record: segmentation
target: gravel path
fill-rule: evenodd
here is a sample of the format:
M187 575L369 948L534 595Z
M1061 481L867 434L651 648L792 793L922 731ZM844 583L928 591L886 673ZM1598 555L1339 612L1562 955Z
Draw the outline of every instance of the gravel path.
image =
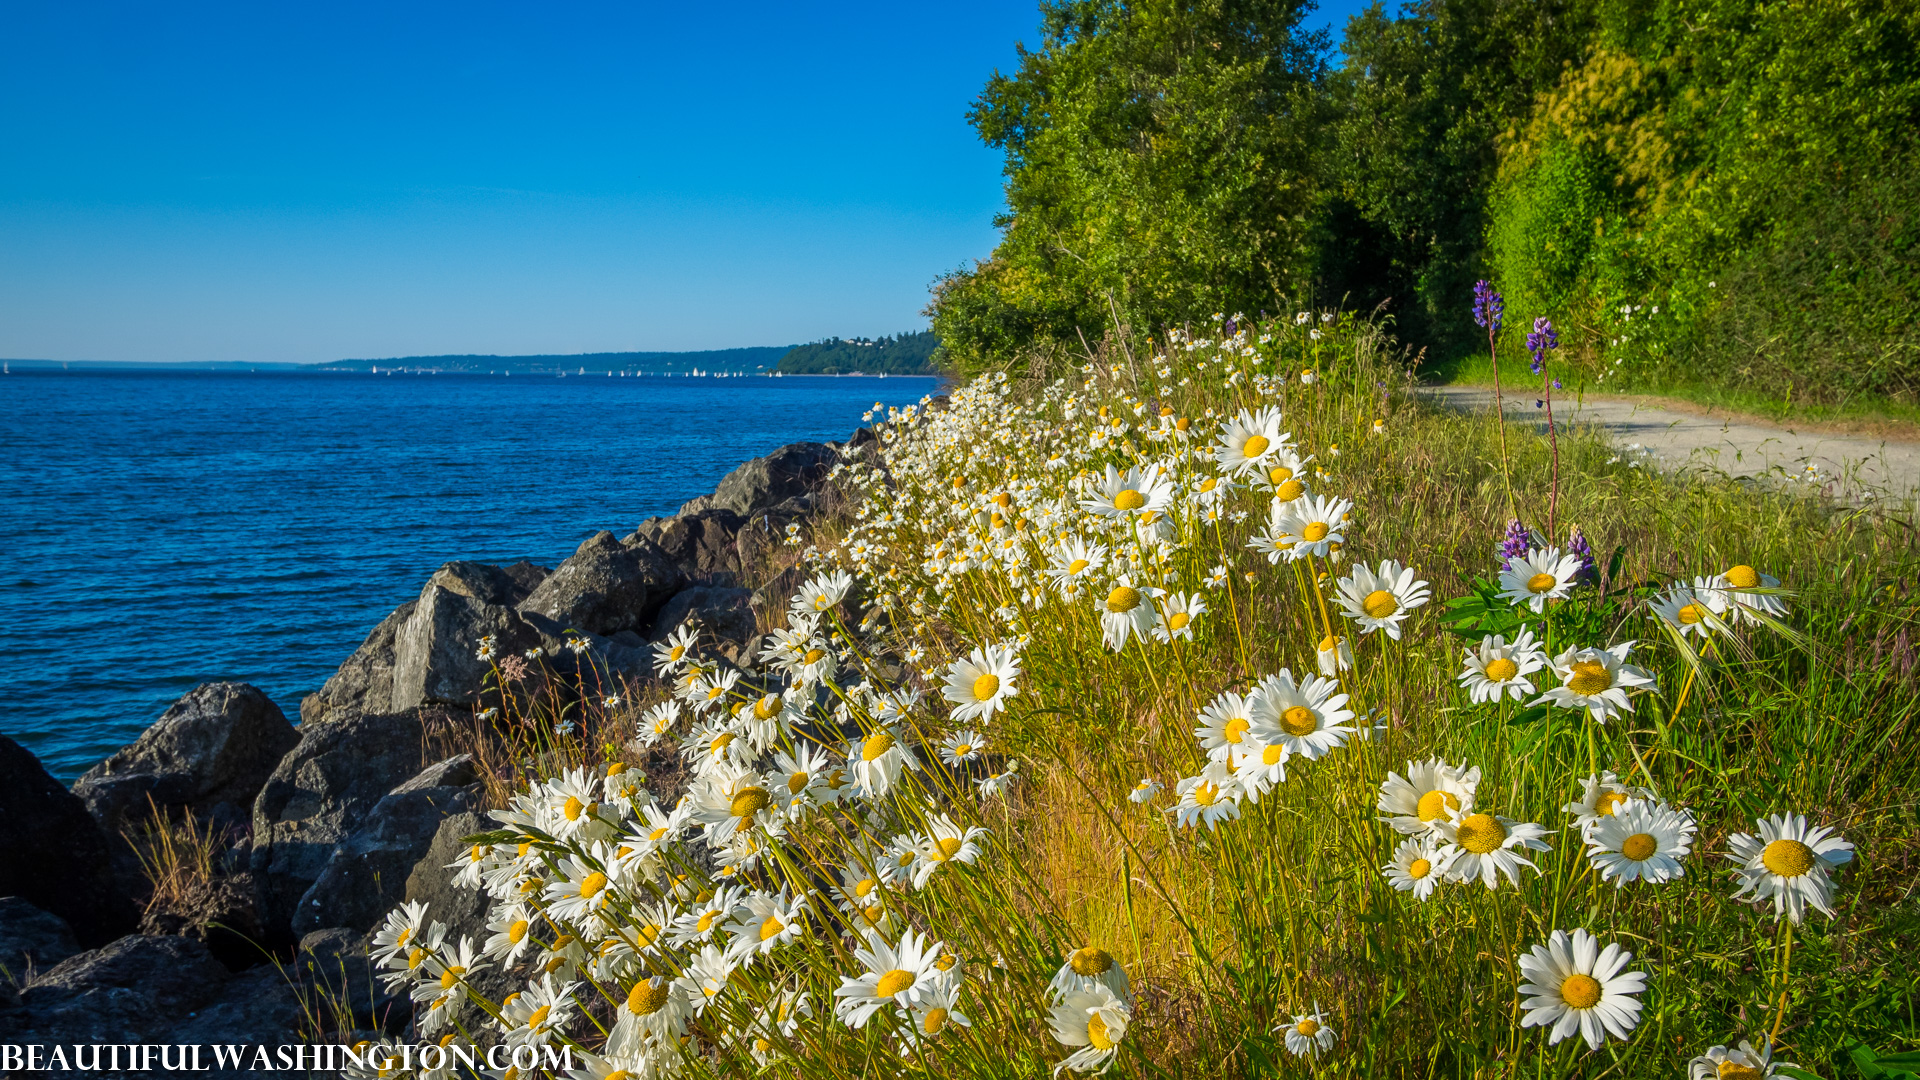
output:
M1920 492L1920 444L1803 432L1750 420L1736 421L1629 400L1588 395L1583 402L1557 395L1553 407L1556 423L1595 424L1605 429L1624 455L1640 456L1662 468L1694 468L1815 487L1847 502L1884 501L1912 502ZM1429 401L1460 410L1492 410L1494 399L1491 388L1464 386L1420 387L1417 392ZM1535 393L1504 394L1508 418L1535 422L1544 433L1545 413L1535 405Z

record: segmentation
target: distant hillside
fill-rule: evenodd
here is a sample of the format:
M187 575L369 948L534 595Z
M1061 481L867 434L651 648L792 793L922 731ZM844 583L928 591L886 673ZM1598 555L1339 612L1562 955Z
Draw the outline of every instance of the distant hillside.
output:
M375 369L477 373L507 372L532 374L570 372L604 373L610 371L655 374L689 372L696 369L706 372L754 373L772 370L789 347L767 346L690 352L626 352L508 356L486 355L445 355L343 360L309 366L317 370L364 371Z
M935 366L935 354L939 347L939 338L931 330L875 339L830 339L794 347L779 359L776 370L788 374L933 374Z

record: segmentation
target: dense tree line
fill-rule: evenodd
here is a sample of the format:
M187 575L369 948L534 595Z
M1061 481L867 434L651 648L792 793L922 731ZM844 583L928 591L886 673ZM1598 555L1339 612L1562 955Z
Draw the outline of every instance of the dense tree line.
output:
M1076 349L1117 323L1145 332L1210 315L1308 304L1382 308L1403 336L1442 363L1471 347L1466 308L1474 280L1489 276L1507 293L1514 331L1537 314L1555 318L1571 359L1592 379L1736 384L1805 397L1920 393L1920 177L1913 142L1920 119L1920 7L1904 0L1419 0L1391 14L1378 5L1348 23L1339 46L1303 28L1304 0L1049 0L1038 46L988 82L970 116L981 137L1005 154L1007 208L992 257L937 281L929 313L955 364L994 367L1052 346Z
M775 370L788 374L925 374L935 370L939 339L931 330L875 338L833 338L794 347L781 357Z

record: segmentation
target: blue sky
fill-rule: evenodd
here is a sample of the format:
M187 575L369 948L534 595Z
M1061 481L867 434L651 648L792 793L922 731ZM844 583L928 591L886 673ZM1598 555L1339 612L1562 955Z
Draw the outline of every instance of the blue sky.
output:
M965 109L991 71L1015 64L1015 42L1036 38L1034 0L973 0L965 4L379 4L15 3L0 11L0 357L159 361L306 361L451 352L507 353L719 348L918 329L930 279L992 249L1000 163L963 122ZM1315 20L1338 25L1358 4L1342 0Z

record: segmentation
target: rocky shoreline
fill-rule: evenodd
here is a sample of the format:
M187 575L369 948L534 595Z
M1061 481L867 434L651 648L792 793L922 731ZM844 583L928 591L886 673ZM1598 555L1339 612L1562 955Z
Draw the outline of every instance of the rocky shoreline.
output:
M484 765L465 753L442 758L434 733L482 708L493 663L479 659L483 639L506 657L538 649L563 682L584 674L637 686L653 679L653 644L691 620L709 652L738 662L757 652L762 609L780 613L784 582L751 580L796 525L834 504L829 474L836 461L863 453L875 435L864 428L846 443L796 443L745 463L671 517L649 518L623 539L601 531L557 567L449 562L429 577L419 596L388 615L321 688L303 699L297 726L262 691L243 683L205 683L177 701L139 737L66 788L17 742L0 737L0 1044L288 1043L317 1027L369 1035L403 1035L412 1019L409 1000L384 996L365 959L375 924L402 901L423 900L456 931L485 936L481 895L454 887L447 865L466 849L462 838L487 829ZM165 834L218 839L210 864L180 875L181 888L157 891L152 881L173 857L192 862L193 850L136 849L125 834L159 821ZM321 1006L342 1014L315 1020Z

